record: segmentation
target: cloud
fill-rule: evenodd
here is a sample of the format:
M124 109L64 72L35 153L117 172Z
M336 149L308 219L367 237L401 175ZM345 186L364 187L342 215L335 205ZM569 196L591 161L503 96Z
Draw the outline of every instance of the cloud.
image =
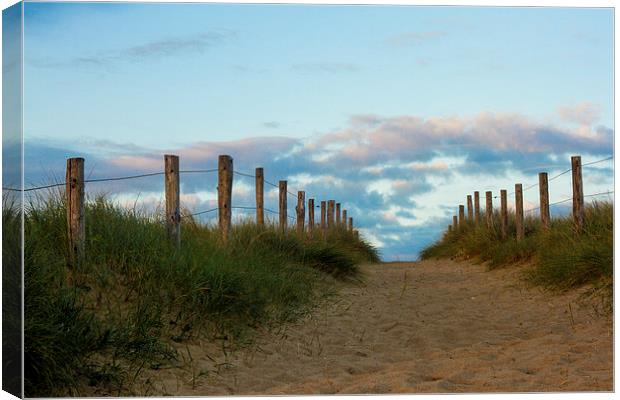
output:
M386 118L365 115L352 117L349 127L322 135L309 143L304 150L325 154L321 162L325 164L334 163L351 168L366 168L378 165L385 165L386 161L405 163L410 162L428 162L439 156L465 157L467 170L477 174L482 166L489 167L508 166L519 170L529 168L533 161L551 163L550 155L574 152L597 154L607 154L611 152L613 136L608 128L586 129L566 129L536 121L521 115L504 113L482 113L469 117L437 117L425 119L409 115Z
M356 72L360 70L359 66L351 63L307 63L303 64L295 64L291 66L291 69L298 72L307 73L329 73L333 74L338 73L347 73Z
M407 32L396 35L389 37L385 40L385 43L392 46L405 46L418 45L437 40L447 36L447 32L443 31L422 31L420 32Z
M558 107L557 113L563 120L577 124L587 126L591 126L592 124L600 119L601 111L601 106L588 102L583 102L577 104L566 106Z
M212 31L188 36L154 41L130 47L122 50L118 52L118 57L122 59L125 58L134 61L141 61L146 59L155 58L168 57L186 53L200 53L211 47L229 39L236 34L231 31Z
M421 58L416 60L416 64L421 67L428 67L430 65L430 61L427 59L423 59Z
M92 55L85 55L62 61L53 60L29 59L28 62L35 67L44 68L85 67L106 68L120 62L141 62L190 54L200 54L213 47L229 41L236 36L236 32L227 30L218 30L177 37L164 38L135 45L120 49L99 52Z
M598 36L594 35L590 32L576 32L571 35L574 40L584 42L591 45L595 45L599 43L600 43L600 39Z
M281 123L280 123L276 121L268 121L268 122L261 123L263 127L271 129L276 129L281 127Z

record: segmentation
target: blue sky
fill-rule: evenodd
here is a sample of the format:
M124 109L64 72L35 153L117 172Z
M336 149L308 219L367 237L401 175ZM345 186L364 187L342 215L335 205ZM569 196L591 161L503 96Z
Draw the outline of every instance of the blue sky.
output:
M63 175L64 157L84 154L94 176L159 170L163 152L177 152L187 167L215 166L217 153L228 152L235 158L235 167L248 171L262 164L269 179L289 179L292 187L303 189L317 198L335 197L348 207L364 233L381 247L386 259L415 257L418 249L438 237L464 196L474 190L511 189L516 181L535 182L539 167L552 172L567 169L570 154L582 154L585 162L613 154L613 13L611 9L263 5L195 4L25 3L24 133L26 141L26 185ZM135 198L138 191L144 202L160 202L161 182L157 180L106 189L122 199ZM214 187L201 187L202 181L190 178L183 184L187 207L197 211L212 204ZM586 193L613 188L612 164L601 163L586 180ZM239 182L237 199L252 204L250 187ZM557 198L571 186L558 181Z

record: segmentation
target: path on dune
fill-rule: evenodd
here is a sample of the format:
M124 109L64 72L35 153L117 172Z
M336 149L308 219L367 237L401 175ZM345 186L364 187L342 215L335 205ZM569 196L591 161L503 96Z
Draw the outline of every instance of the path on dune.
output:
M149 394L194 395L267 394L390 393L520 391L555 391L612 390L612 323L609 317L598 316L591 305L578 305L579 291L558 295L526 287L519 278L520 268L505 268L487 272L482 265L441 260L416 263L382 264L362 267L366 282L359 285L345 285L336 299L315 311L311 317L287 327L284 333L264 333L258 339L258 346L214 359L212 345L196 343L189 346L193 358L191 369L159 371ZM220 365L219 372L200 375L200 371L213 371L215 363Z

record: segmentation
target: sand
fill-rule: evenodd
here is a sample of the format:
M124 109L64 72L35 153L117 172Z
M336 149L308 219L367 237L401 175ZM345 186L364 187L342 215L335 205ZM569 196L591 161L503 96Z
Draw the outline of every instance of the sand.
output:
M594 305L580 300L581 289L562 294L553 294L526 286L520 276L523 266L486 271L484 266L444 260L414 263L381 264L363 267L364 284L344 284L338 296L318 309L310 316L277 332L260 332L255 346L230 353L223 351L222 344L195 342L183 346L181 351L186 361L183 367L147 372L148 383L135 386L138 395L208 395L349 394L489 392L598 391L613 391L612 353L613 341L611 317L598 314Z

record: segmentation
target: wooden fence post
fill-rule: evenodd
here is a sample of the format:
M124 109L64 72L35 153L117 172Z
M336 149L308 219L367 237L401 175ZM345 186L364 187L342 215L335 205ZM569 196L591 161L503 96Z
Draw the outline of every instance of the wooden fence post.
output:
M84 200L85 196L84 177L84 158L68 158L66 165L66 202L68 238L70 248L69 255L70 263L73 268L79 269L82 265L85 254L85 204Z
M345 209L343 209L342 214L342 218L341 222L344 229L345 228L346 230L347 224L347 220L348 222L347 215L347 210Z
M321 201L321 226L322 234L323 238L326 238L327 229L326 218L326 201Z
M573 218L576 231L580 233L583 229L585 218L585 213L583 189L581 156L571 156L572 173L573 195Z
M486 191L486 224L488 229L491 229L493 225L493 209L492 192L490 191Z
M500 198L501 208L500 213L501 231L501 235L502 239L506 239L507 237L508 216L507 205L507 190L500 190Z
M459 216L458 223L459 227L460 227L464 226L465 222L465 216L464 205L459 205Z
M262 167L255 168L255 180L256 202L256 222L258 226L262 227L264 224L264 172Z
M181 237L180 193L179 162L179 157L176 155L164 155L165 181L165 200L166 222L166 226L168 238L177 248L180 247Z
M448 233L451 233L452 231L452 225L448 225Z
M297 220L297 232L299 237L303 237L304 230L305 216L305 191L298 191L298 200L296 208Z
M523 199L523 195L522 184L518 183L520 184L515 184L515 215L516 237L517 241L523 240L524 236L524 218Z
M327 225L328 229L332 229L334 225L334 216L335 200L329 200L328 202L327 221Z
M469 222L473 222L473 210L472 197L471 195L467 195L467 219Z
M349 217L349 228L348 226L349 232L353 232L353 217Z
M455 230L459 229L458 228L458 219L456 215L454 215L453 218L453 222L452 224Z
M475 224L478 225L480 224L480 200L479 191L475 191L474 194L474 210Z
M336 203L336 226L339 227L341 223L341 203Z
M308 235L310 239L314 239L314 224L315 220L314 213L314 199L309 199L308 202Z
M550 224L549 195L548 188L548 174L545 172L541 172L539 175L539 184L540 206L540 215L542 227L545 229L548 229Z
M287 226L287 180L280 180L279 183L279 223L280 227L283 232L286 230Z
M218 204L219 226L222 242L227 245L230 236L231 228L232 206L233 167L233 160L231 156L227 155L220 155L218 161Z

